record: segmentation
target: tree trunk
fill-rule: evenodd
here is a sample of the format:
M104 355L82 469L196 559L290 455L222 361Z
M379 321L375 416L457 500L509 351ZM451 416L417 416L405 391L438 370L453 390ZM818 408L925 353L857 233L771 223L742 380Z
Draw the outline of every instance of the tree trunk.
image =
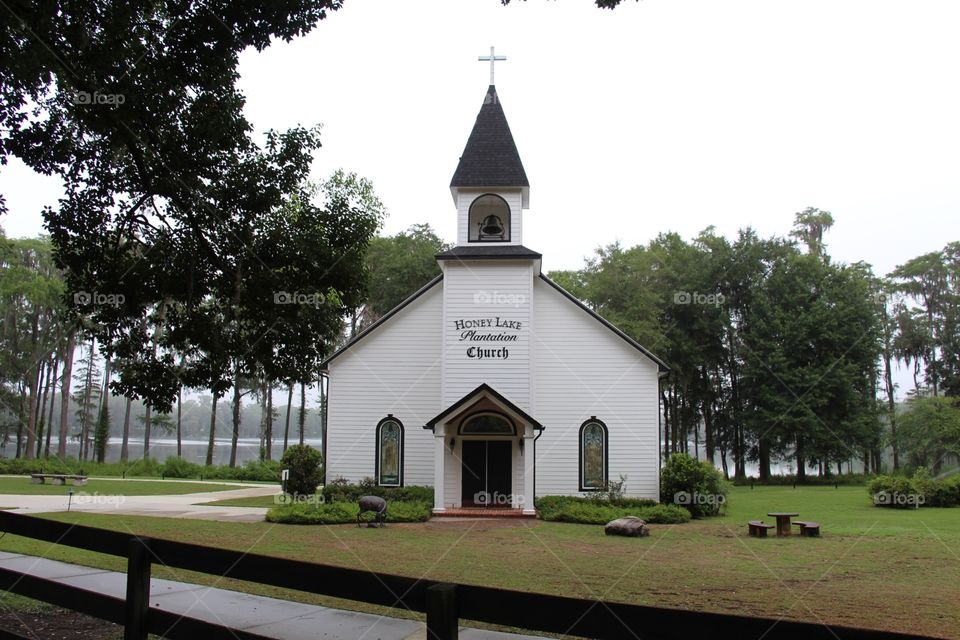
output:
M144 418L144 443L142 459L147 460L149 455L151 435L152 407L148 404L146 404Z
M273 423L273 417L272 413L273 409L272 400L272 393L273 387L272 382L268 382L266 394L267 396L267 418L265 439L266 439L266 460L272 460Z
M74 354L76 347L76 335L72 330L69 334L66 348L64 354L65 361L63 375L61 382L61 398L58 447L57 454L61 459L66 457L66 448L67 440L70 392Z
M291 410L293 390L294 386L293 382L288 382L288 391L284 438L283 451L285 452L288 446Z
M90 341L90 348L88 354L87 374L85 382L82 419L81 424L81 434L79 460L82 461L86 459L88 450L89 426L89 413L88 408L90 404L92 395L92 383L96 341L95 338Z
M23 457L29 459L33 457L36 435L36 420L38 404L38 396L42 363L40 358L37 358L35 366L31 369L27 378L27 385L29 392L29 401L27 423L26 443ZM34 315L31 342L31 357L36 357L38 351L37 344L39 340L39 324L40 312L38 307Z
M239 363L237 363L237 371L234 378L234 389L232 411L232 436L229 466L232 468L236 466L237 448L240 427L241 415L241 397L240 384Z
M801 484L805 482L806 477L805 466L806 467L803 449L803 437L797 434L796 441L796 466L797 464L796 478L797 482Z
M40 414L37 423L37 430L36 457L40 458L42 454L42 450L46 417L47 400L52 377L52 362L43 364L43 377L40 388L42 391L42 395L40 399Z
M212 404L208 444L205 463L207 467L213 465L213 458L215 442L216 416L218 397L215 392L212 391Z
M305 420L306 416L305 397L305 382L300 382L300 408L298 418L299 440L299 444L303 445L305 437Z
M176 424L177 458L182 458L182 384L178 390L177 399L177 419Z
M126 402L122 436L122 441L120 459L121 463L126 463L128 461L129 451L129 433L131 409L132 401L130 397L126 397Z
M767 481L770 477L770 457L769 444L765 438L760 438L758 442L758 476L760 481Z
M47 421L48 423L45 438L44 457L50 457L51 437L53 422L54 410L56 395L56 384L60 359L58 354L54 359L53 375L48 386L50 390L50 401Z

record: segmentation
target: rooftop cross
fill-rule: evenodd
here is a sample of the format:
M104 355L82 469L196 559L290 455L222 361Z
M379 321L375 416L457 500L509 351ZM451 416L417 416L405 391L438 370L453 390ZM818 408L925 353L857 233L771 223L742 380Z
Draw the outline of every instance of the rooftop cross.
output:
M492 45L490 48L490 56L479 56L478 61L490 61L490 85L494 85L494 66L496 61L506 61L506 56L496 56L494 52L494 48Z

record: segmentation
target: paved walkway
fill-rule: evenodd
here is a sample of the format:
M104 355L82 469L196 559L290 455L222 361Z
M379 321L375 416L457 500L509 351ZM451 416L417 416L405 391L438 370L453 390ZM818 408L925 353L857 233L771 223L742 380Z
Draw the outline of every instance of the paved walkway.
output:
M256 522L263 521L267 509L258 507L225 507L204 505L199 503L243 497L268 496L278 493L278 485L244 484L212 481L208 484L232 484L238 487L234 490L216 491L175 495L126 496L99 494L87 491L85 486L63 486L63 495L26 495L0 494L0 507L15 508L17 513L32 514L47 512L67 511L69 501L71 511L92 512L106 514L136 515L226 521ZM69 500L67 493L71 488L75 493ZM29 484L29 479L25 476L24 482Z
M326 640L418 640L426 638L425 626L420 622L341 610L252 595L228 590L160 579L151 579L150 607L193 619L221 624L269 638L294 640L322 638ZM87 567L32 556L0 552L0 567L26 573L90 591L120 598L125 598L126 574ZM460 639L465 640L534 640L534 637L473 629L461 627Z

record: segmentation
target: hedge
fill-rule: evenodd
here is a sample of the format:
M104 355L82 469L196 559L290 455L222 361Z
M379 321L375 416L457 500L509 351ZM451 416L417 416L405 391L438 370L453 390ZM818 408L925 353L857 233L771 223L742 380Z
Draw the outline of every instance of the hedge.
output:
M637 516L649 524L677 524L687 522L692 518L685 508L670 504L658 504L653 500L633 499L625 499L624 502L631 502L633 506L619 506L590 499L572 496L544 496L537 499L536 505L539 517L546 521L586 524L603 524L625 516Z
M910 478L903 476L878 476L866 484L867 491L873 500L875 506L898 508L935 507L951 507L960 506L960 476L955 475L945 479L932 479L926 469L921 468Z
M315 504L300 502L298 503L281 505L269 509L266 515L266 521L273 523L294 524L341 524L356 523L359 507L356 503L342 502ZM395 523L426 522L431 516L431 507L421 502L390 502L388 506L386 522ZM373 519L373 513L364 513L363 519L369 521Z
M419 502L432 506L434 501L433 487L416 485L397 487L382 487L370 483L356 484L349 484L335 480L323 487L322 493L327 503L344 502L356 503L362 496L371 495L382 497L392 506L392 502Z
M241 466L233 467L222 465L203 466L171 455L164 464L152 458L142 459L126 463L98 463L90 461L78 461L74 459L61 459L56 457L33 459L16 458L12 459L0 458L0 474L27 475L34 473L62 473L101 476L162 477L167 478L190 479L276 482L280 481L280 462L270 460L261 462L253 460L248 461Z

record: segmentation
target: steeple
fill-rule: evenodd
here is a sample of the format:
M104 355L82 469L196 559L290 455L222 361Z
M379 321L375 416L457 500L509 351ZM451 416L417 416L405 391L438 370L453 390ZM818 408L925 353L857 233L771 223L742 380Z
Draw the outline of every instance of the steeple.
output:
M529 195L529 183L502 107L495 85L489 85L486 95L472 131L469 137L450 185L455 201L458 188L484 189L517 188L522 190L524 208L526 208Z

